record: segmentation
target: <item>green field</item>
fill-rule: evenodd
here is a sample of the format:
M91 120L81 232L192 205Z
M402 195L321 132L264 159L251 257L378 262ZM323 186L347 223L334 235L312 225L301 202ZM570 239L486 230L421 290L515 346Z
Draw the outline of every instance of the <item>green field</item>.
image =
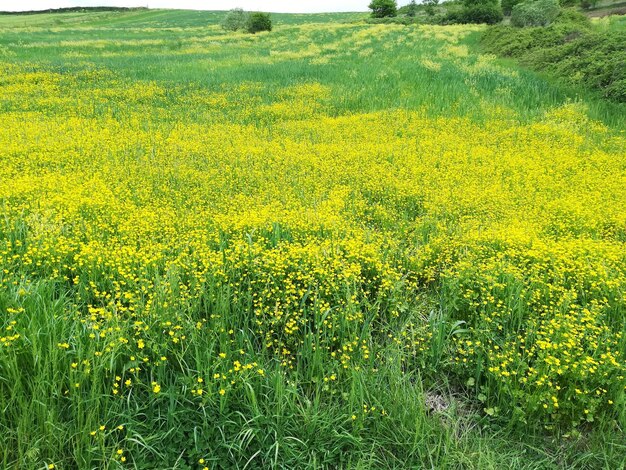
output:
M0 466L10 469L427 468L482 469L617 469L626 466L626 120L626 106L552 81L480 50L483 26L369 25L362 14L273 15L274 31L253 35L224 32L219 25L224 13L165 10L0 16ZM622 27L611 18L596 27Z

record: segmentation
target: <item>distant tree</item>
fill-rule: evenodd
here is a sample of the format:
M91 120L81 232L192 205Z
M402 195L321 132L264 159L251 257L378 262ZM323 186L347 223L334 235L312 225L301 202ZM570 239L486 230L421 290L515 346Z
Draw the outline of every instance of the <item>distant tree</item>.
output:
M397 14L397 4L396 0L372 0L369 7L372 10L371 17L376 18L395 17Z
M509 16L511 15L512 8L516 5L522 1L520 0L501 0L501 4L502 10L504 15Z
M417 14L417 5L415 0L412 0L406 9L406 15L409 17L415 17Z
M249 15L246 27L247 31L252 34L263 31L272 31L272 23L270 15L267 13L253 13Z
M248 14L243 9L239 8L231 9L224 18L221 23L222 28L228 31L236 31L240 30L245 29L248 21Z
M440 0L424 0L423 2L426 7L425 9L428 15L433 16L435 13L435 8L438 4Z

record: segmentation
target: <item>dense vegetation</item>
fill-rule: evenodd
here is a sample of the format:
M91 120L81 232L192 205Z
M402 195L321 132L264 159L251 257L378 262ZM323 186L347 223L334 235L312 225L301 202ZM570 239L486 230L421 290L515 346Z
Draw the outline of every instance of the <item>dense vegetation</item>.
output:
M0 466L11 469L396 468L623 468L625 412L626 216L624 105L585 96L480 52L478 41L486 26L370 25L352 21L366 15L276 15L272 33L242 34L223 29L224 12L144 11L0 16Z
M608 18L604 22L593 24L585 17L570 10L564 10L548 27L539 27L518 28L511 26L499 26L488 29L483 36L483 44L486 49L499 55L519 59L523 64L550 74L575 86L597 90L605 97L618 102L626 102L626 22L623 17Z

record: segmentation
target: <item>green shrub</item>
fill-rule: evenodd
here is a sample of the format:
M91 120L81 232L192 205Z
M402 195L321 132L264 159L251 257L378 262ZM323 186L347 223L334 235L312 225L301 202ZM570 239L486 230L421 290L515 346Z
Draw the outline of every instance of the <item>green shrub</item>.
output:
M580 3L580 5L583 9L588 10L595 7L597 5L598 1L599 0L581 0Z
M444 16L439 19L439 24L479 24L484 23L492 25L501 22L503 18L502 10L497 0L463 0L463 8L460 10L454 10L450 11Z
M460 17L461 23L468 24L481 24L483 23L491 25L499 23L503 20L503 15L502 10L498 5L492 4L480 4L467 7L461 11Z
M504 15L509 16L511 15L512 9L515 5L519 4L521 0L501 0L501 5L503 12Z
M559 14L556 21L560 25L569 25L576 26L579 30L580 28L589 29L591 26L591 22L589 18L585 15L575 10L576 9L562 9Z
M368 8L372 10L371 16L374 18L378 18L393 17L397 16L397 4L396 0L372 0Z
M461 18L461 11L453 10L439 17L436 17L437 23L441 25L446 25L457 24L462 23Z
M560 12L560 7L557 0L532 0L519 3L512 8L511 15L511 23L515 26L521 27L536 26L547 26L552 23L556 19Z
M231 9L224 18L221 23L222 28L228 31L236 31L245 29L248 21L248 15L243 9L239 8Z
M249 16L246 27L247 31L252 34L263 31L272 31L272 23L270 15L267 13L254 13Z

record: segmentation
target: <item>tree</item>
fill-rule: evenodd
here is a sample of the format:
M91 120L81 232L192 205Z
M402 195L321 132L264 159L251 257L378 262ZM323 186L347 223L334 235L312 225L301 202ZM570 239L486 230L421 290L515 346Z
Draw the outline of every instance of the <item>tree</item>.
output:
M417 5L415 0L412 0L406 9L406 15L409 17L415 17L417 14Z
M521 2L521 0L501 0L501 5L504 15L509 16L511 15L512 9L514 6Z
M369 7L372 10L371 17L376 18L395 17L397 14L397 4L396 0L372 0Z
M247 31L252 34L263 31L272 31L272 23L270 15L267 13L254 13L249 16L246 27Z
M425 9L428 15L433 16L435 13L435 8L438 4L440 0L424 0L423 2L426 7Z
M245 28L247 24L248 20L248 15L243 9L239 8L231 9L224 18L221 23L222 28L228 31L237 31Z

